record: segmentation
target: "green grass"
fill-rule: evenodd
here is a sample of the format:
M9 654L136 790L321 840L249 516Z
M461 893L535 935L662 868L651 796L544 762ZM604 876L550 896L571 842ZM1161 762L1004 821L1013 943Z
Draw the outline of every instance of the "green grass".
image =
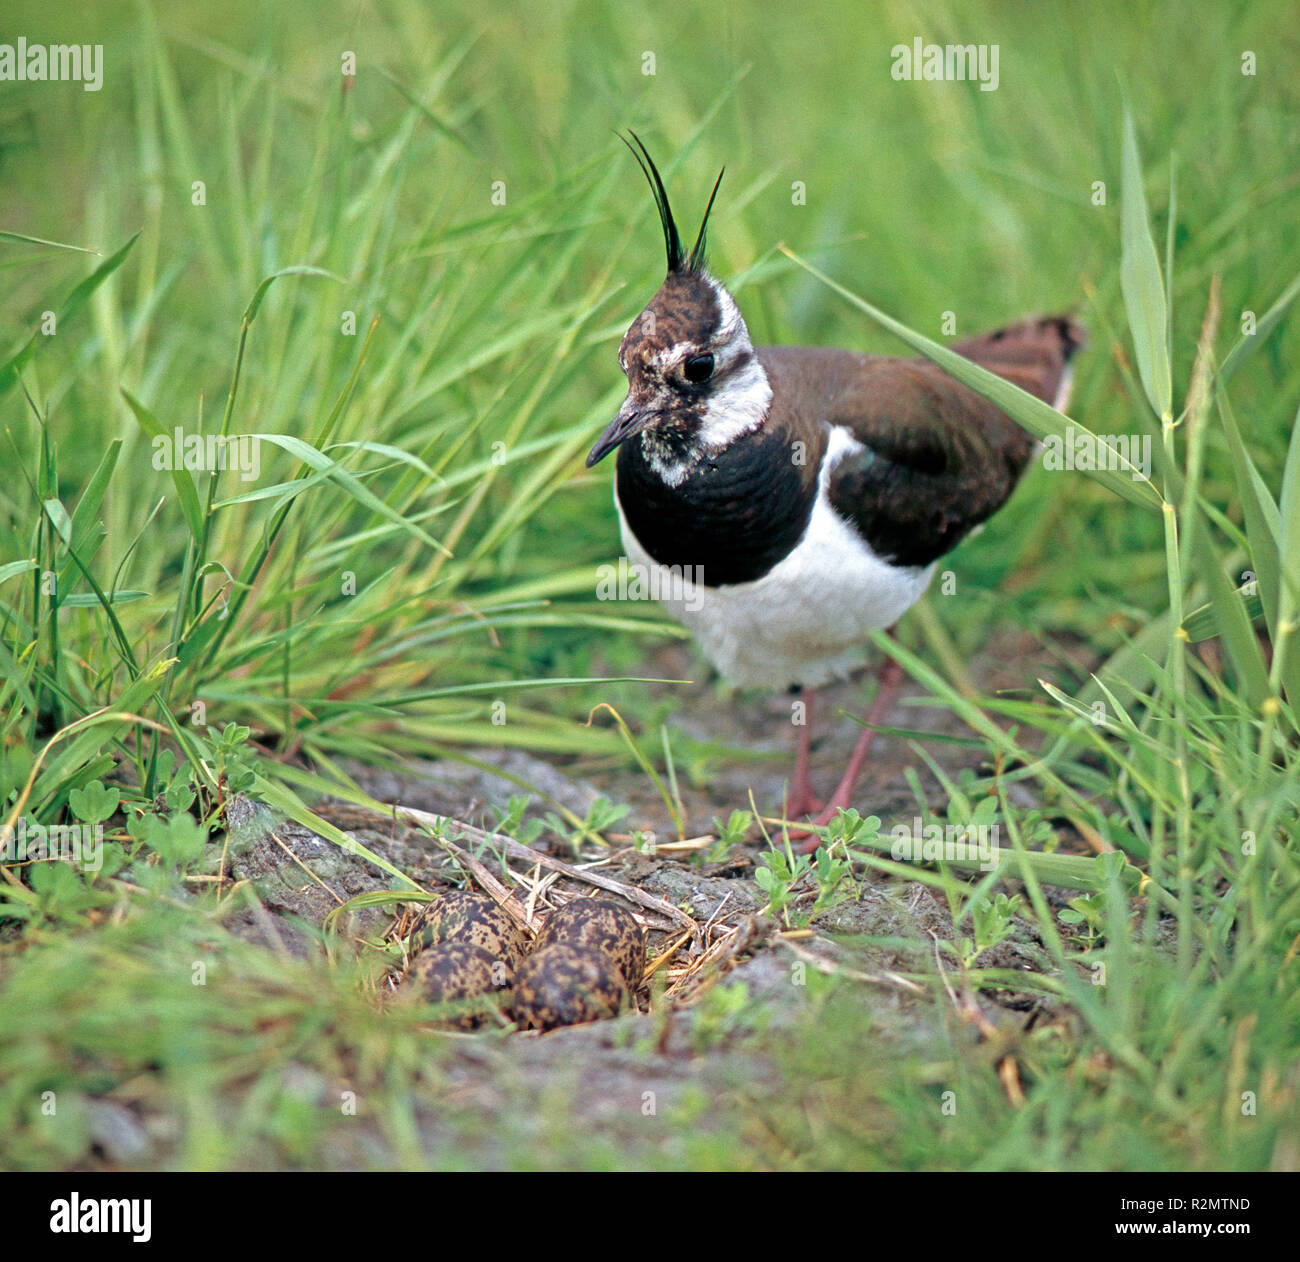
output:
M658 157L683 222L693 222L719 166L729 167L710 230L713 268L732 283L756 341L811 341L941 356L945 312L964 336L1032 311L1073 309L1091 330L1070 413L1096 434L1150 434L1156 461L1149 484L1034 472L987 531L952 556L958 595L932 595L892 649L931 698L966 721L999 771L945 786L950 819L993 813L1006 839L1039 851L1066 824L1124 855L1087 878L1091 935L1057 922L1034 875L1062 855L1015 862L1071 1015L1014 1041L1026 1102L1017 1107L959 1024L920 1061L860 1063L869 1021L848 985L820 997L816 1041L754 1035L787 1069L789 1094L776 1104L736 1093L722 1129L695 1140L684 1117L664 1163L1258 1169L1285 1163L1296 1120L1300 615L1300 379L1295 344L1297 84L1280 50L1290 12L1279 3L1155 20L1145 5L1045 6L1026 24L994 5L818 5L811 13L697 4L662 13L583 3L518 17L512 6L410 3L312 17L207 3L84 14L59 5L11 4L14 33L106 44L105 88L0 84L0 256L8 298L0 313L0 820L108 820L111 861L93 878L54 864L7 865L0 891L0 1124L6 1165L59 1166L87 1159L87 1127L50 1127L41 1092L85 1103L112 1090L173 1108L180 1120L176 1165L320 1163L336 1126L282 1085L293 1064L356 1083L401 1164L453 1159L420 1149L413 1102L438 1096L437 1068L413 1027L373 1011L367 968L333 947L305 964L265 957L221 928L229 905L181 895L230 791L252 786L281 802L304 787L291 762L337 782L343 756L383 763L481 744L510 744L598 769L640 770L618 726L582 722L603 701L627 719L654 777L668 772L644 684L646 649L674 631L653 610L596 601L596 567L617 551L607 469L586 473L581 458L622 397L613 348L662 273L649 195L611 130L634 125ZM892 82L888 48L913 38L1001 44L1001 88ZM971 697L962 664L1000 628L1027 629L1061 665L1011 696ZM259 477L155 468L153 438L184 432L261 436ZM619 1154L518 1140L511 1162L614 1162ZM933 873L966 934L996 877L971 885ZM999 399L1037 434L1060 420L1007 392ZM199 823L160 824L150 805L160 792ZM892 869L863 837L846 846L858 868ZM1103 666L1080 677L1063 647L1084 646ZM189 983L201 952L220 962L207 988ZM946 1088L963 1101L951 1123L934 1115ZM932 959L914 973L946 1005ZM113 778L121 800L106 807L94 785ZM347 50L358 55L355 82L338 77ZM975 987L999 984L955 959Z

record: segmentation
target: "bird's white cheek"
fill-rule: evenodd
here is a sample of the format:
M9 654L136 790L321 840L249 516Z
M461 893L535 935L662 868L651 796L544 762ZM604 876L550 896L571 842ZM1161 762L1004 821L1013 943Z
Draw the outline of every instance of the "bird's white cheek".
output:
M743 368L727 377L722 387L709 402L698 436L704 446L715 449L724 448L737 438L758 428L766 417L772 398L772 391L766 375L756 357L752 357Z

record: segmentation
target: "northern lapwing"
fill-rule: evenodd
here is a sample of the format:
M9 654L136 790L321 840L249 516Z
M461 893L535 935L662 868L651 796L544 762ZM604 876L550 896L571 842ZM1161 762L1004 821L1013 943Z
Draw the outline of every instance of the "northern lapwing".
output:
M586 459L589 468L617 448L615 495L626 556L647 571L668 612L689 628L720 673L735 685L806 691L807 705L785 817L815 813L818 826L848 804L872 741L872 726L865 727L837 789L823 805L814 798L808 775L813 690L857 667L869 632L892 626L925 593L939 559L1005 503L1036 450L1036 440L1002 411L927 360L884 357L826 347L754 347L735 299L704 267L708 220L723 176L717 178L692 251L684 251L661 176L635 133L629 146L650 183L663 229L668 269L666 280L622 339L618 361L629 382L627 398ZM1071 357L1084 343L1083 331L1068 315L1027 319L951 348L1061 410L1069 390ZM902 675L891 659L883 670L866 723L880 726Z

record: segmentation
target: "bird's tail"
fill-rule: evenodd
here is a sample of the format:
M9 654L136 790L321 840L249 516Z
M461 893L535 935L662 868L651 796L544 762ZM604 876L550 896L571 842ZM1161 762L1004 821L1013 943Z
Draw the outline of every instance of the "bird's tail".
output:
M1023 320L990 333L953 344L952 349L1062 411L1067 407L1071 381L1070 361L1075 353L1086 345L1086 335L1082 326L1067 314Z

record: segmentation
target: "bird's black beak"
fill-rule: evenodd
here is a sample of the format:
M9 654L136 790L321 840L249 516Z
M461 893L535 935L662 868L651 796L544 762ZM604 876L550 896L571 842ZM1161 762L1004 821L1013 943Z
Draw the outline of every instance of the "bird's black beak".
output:
M617 415L590 451L586 460L586 467L591 468L627 439L643 427L649 416L647 412L634 406L630 398L625 400Z

